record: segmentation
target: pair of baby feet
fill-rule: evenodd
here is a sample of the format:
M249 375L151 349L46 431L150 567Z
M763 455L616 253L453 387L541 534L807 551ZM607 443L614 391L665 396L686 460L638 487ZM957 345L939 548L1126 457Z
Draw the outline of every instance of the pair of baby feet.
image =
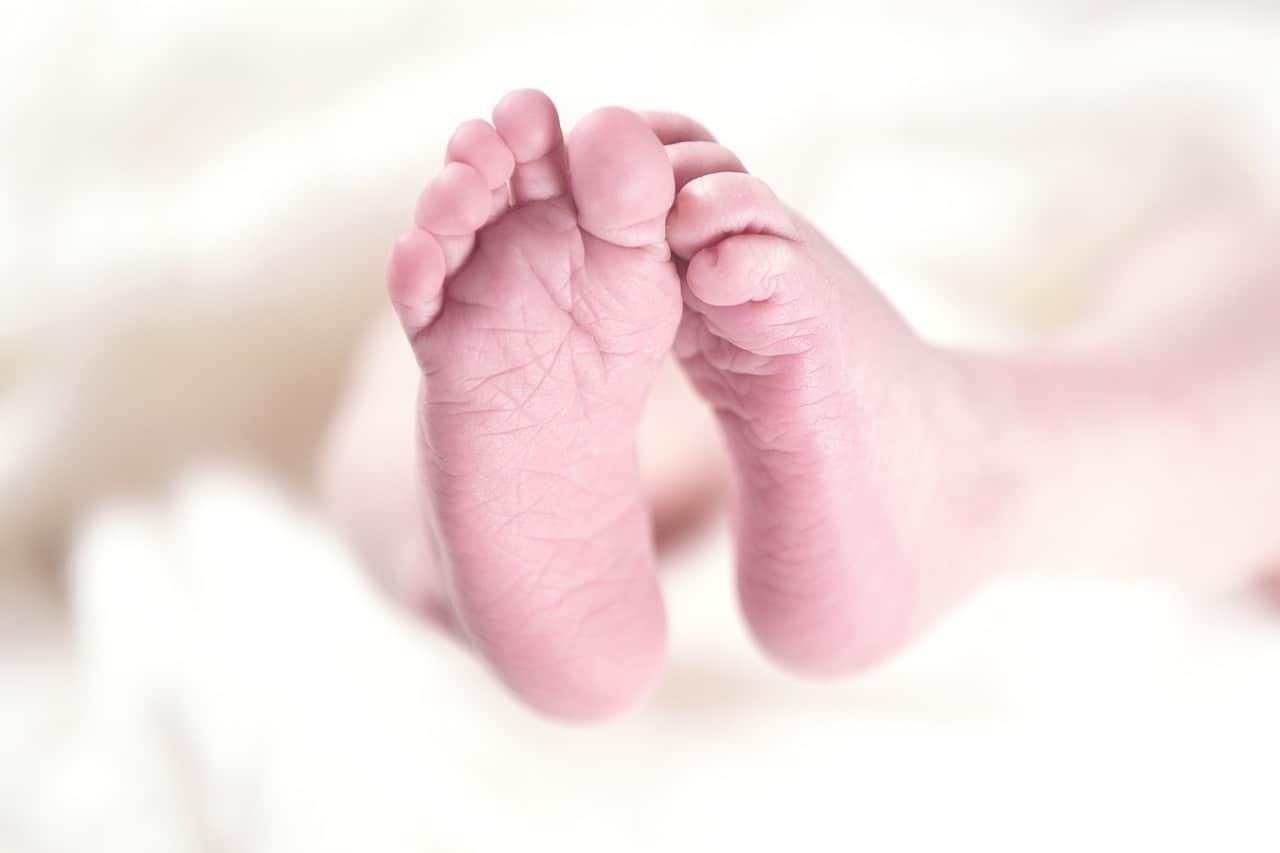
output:
M739 602L762 648L786 666L806 673L843 673L874 663L898 648L973 584L987 558L1010 489L999 468L976 452L994 428L975 401L972 370L921 342L859 272L698 123L678 115L605 108L587 115L565 139L554 104L542 93L523 89L503 98L488 121L464 122L449 143L445 167L419 198L414 227L397 241L388 271L389 292L423 374L419 405L420 460L430 521L457 622L506 683L536 708L571 719L604 717L636 701L659 673L665 650L665 617L637 465L636 428L660 363L673 349L700 394L717 412L735 467Z

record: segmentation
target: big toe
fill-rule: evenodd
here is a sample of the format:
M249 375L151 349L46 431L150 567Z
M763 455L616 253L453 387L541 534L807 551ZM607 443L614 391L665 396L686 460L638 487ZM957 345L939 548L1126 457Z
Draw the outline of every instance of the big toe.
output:
M638 246L659 243L664 239L666 217L674 200L674 178L670 161L662 144L646 122L636 113L617 107L606 107L590 113L572 130L567 143L571 187L580 226L593 235L619 245Z

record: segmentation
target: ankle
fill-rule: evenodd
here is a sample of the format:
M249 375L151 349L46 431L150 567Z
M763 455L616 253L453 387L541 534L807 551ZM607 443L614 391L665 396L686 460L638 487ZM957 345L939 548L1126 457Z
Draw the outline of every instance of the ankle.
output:
M970 580L1007 571L1013 563L1013 549L1031 506L1033 492L1037 486L1045 436L1031 424L1026 411L1025 389L1036 385L1029 375L1024 377L1011 360L990 354L927 349L928 404L920 421L922 445L937 462L933 476L933 500L928 517L956 531L948 559L964 559L970 566L956 575Z

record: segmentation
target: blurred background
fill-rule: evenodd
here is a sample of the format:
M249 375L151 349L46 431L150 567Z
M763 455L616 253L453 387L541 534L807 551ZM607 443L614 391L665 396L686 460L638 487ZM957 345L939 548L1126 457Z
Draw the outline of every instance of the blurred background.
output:
M584 731L541 721L514 704L458 646L398 614L365 580L364 568L312 504L316 456L363 331L379 316L384 256L459 120L482 115L510 88L544 88L569 122L602 103L694 114L858 261L920 329L937 340L992 347L1050 334L1087 310L1091 282L1133 242L1206 199L1280 192L1280 7L1269 0L1090 0L842 2L441 3L388 0L342 5L235 2L0 3L0 851L291 851L865 849L1278 849L1274 796L1280 776L1280 628L1257 600L1230 588L1100 572L1071 577L1034 572L999 581L901 660L856 681L813 685L772 670L754 651L732 608L730 548L721 522L670 556L671 665L649 705L618 722Z

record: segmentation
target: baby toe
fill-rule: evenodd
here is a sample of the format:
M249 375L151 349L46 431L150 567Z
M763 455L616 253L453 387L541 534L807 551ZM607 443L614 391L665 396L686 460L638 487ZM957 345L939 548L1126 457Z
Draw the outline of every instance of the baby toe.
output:
M471 166L460 162L448 163L421 195L415 213L415 222L419 227L438 235L455 236L470 234L482 226L489 217L492 203L490 188L481 173Z
M798 231L788 210L765 183L754 176L732 172L721 172L703 176L691 181L680 190L667 224L667 238L673 252L680 257L690 259L701 250L734 234L748 233L767 234L788 239L798 239Z
M460 125L449 142L446 153L446 162L462 162L477 170L491 190L503 186L510 177L515 165L514 155L498 133L489 123L479 119L473 119Z

